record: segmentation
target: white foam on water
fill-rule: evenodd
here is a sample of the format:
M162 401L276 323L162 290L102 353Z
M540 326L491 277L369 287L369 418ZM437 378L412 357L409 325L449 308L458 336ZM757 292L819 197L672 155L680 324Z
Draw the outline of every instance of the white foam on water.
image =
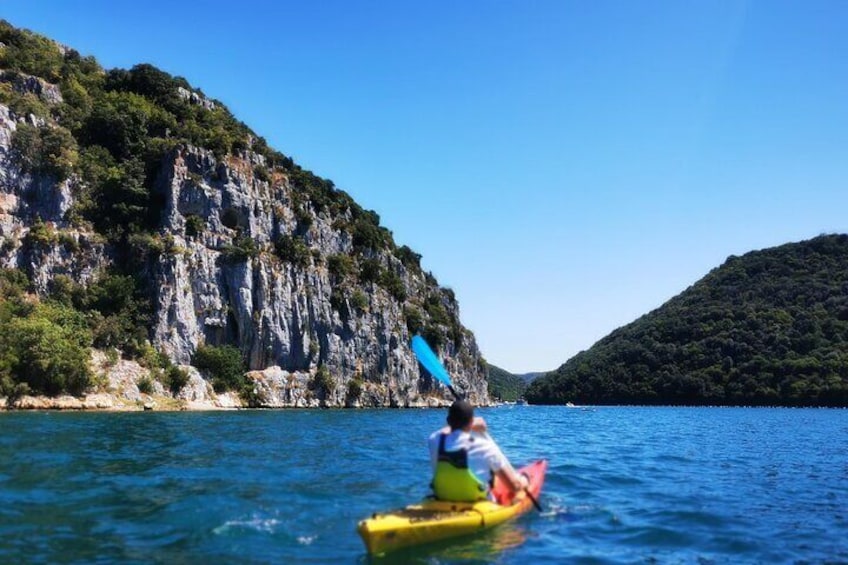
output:
M272 518L263 518L256 517L246 520L231 520L226 522L221 526L214 528L213 533L220 535L234 529L245 529L268 533L273 533L280 521Z

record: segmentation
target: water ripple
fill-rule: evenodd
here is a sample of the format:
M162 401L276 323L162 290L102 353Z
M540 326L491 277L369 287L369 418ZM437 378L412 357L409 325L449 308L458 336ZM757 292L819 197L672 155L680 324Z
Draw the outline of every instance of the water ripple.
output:
M269 411L227 413L113 414L0 413L0 562L7 563L393 563L525 563L529 561L596 563L848 563L848 412L840 410L622 408L600 407L590 411L551 407L479 410L508 455L518 463L544 455L551 462L542 501L544 509L482 535L379 558L367 558L355 533L355 522L375 511L400 506L424 496L430 473L424 438L445 421L443 410Z

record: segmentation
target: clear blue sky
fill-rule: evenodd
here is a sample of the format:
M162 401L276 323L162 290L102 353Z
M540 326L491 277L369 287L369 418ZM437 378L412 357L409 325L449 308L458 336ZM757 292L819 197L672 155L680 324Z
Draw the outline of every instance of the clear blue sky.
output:
M457 293L463 323L474 332L485 359L512 372L551 370L618 327L661 305L723 262L727 256L848 229L848 2L794 1L414 1L227 2L1 0L0 17L93 55L108 69L149 62L192 83L227 106L273 146L350 193L363 206L376 210L397 241L423 254L423 266Z

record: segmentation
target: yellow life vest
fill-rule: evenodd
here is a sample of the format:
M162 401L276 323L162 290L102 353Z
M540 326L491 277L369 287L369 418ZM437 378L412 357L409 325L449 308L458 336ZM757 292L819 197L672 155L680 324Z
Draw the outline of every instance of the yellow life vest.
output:
M436 499L457 502L470 502L487 499L487 488L468 467L468 453L466 449L448 452L444 447L447 434L441 434L439 441L438 457L432 484Z

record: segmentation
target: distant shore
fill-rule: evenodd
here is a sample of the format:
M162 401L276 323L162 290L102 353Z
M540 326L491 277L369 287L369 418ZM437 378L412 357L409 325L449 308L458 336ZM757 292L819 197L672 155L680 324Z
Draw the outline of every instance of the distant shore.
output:
M216 400L188 401L167 396L145 395L133 401L119 395L100 392L77 397L65 395L53 397L24 395L10 404L7 398L0 397L0 410L10 411L37 411L42 410L65 411L92 411L115 412L150 411L195 411L234 410L246 408L234 393L219 395Z

